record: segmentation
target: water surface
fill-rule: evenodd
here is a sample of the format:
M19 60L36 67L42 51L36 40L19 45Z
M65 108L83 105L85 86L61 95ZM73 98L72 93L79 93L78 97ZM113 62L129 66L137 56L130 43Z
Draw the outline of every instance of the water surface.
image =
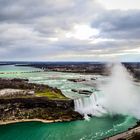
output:
M121 132L122 132L135 125L137 120L130 116L120 116L122 115L113 117L109 116L97 118L98 117L92 117L89 122L84 120L68 122L54 123L47 124L39 122L29 122L19 123L4 125L0 126L0 140L96 140ZM5 66L0 66L0 72L4 72L6 71L10 72L15 71L20 73L13 74L15 73L5 74L0 74L0 77L7 78L28 78L30 82L47 84L54 87L60 88L65 95L71 98L78 98L84 95L80 95L71 91L71 89L85 89L90 90L95 92L96 91L96 87L92 85L94 85L94 81L90 80L91 77L95 77L101 80L107 78L97 75L85 75L72 73L50 72L44 72L26 73L22 73L20 72L33 71L37 70L39 69L29 67L25 67ZM68 81L69 78L86 78L92 84L84 83L76 83Z

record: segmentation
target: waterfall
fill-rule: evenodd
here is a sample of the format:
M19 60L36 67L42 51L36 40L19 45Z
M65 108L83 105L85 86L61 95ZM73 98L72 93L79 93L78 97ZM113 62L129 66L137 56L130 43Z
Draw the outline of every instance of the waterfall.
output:
M111 70L111 74L109 77L109 79L108 84L102 86L100 90L101 90L104 95L104 97L101 104L107 109L110 114L114 114L130 115L140 119L140 108L139 110L140 102L140 96L139 92L136 87L133 81L133 78L127 70L121 63L118 62L113 64Z
M90 97L86 97L77 99L74 101L75 105L75 111L76 111L86 116L88 115L97 116L101 116L108 113L109 114L113 115L117 114L128 115L133 116L139 119L140 119L140 108L139 110L140 102L140 95L135 86L132 78L128 72L125 68L121 63L115 63L114 65L113 63L111 70L111 74L109 77L107 84L103 85L100 88L101 91L97 93L99 94L93 93ZM96 96L100 94L102 96Z
M101 106L99 105L97 101L97 97L96 94L93 93L90 97L85 97L77 99L74 100L75 107L75 111L80 112L78 113L82 114L86 116L88 115L97 116L101 116L106 113L105 109Z

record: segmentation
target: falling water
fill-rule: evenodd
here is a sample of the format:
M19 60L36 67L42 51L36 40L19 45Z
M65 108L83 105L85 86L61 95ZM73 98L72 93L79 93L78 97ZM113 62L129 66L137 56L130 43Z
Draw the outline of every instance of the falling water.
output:
M75 106L75 111L79 112L79 113L84 115L86 119L87 117L87 115L98 116L103 116L101 115L105 113L105 109L101 106L98 104L98 102L97 97L95 93L94 93L89 97L85 97L74 100Z
M139 110L140 102L140 97L136 90L136 88L134 85L132 78L125 68L121 63L115 63L111 69L111 75L109 76L109 80L107 84L100 86L101 93L97 93L103 95L97 98L96 94L94 93L89 97L77 99L73 102L75 102L75 110L84 115L101 116L106 113L111 114L115 114L130 115L135 117L139 119L140 117L140 108Z
M139 119L140 117L140 108L139 110L140 102L140 96L138 92L137 87L134 85L133 78L124 66L120 63L114 63L113 66L111 70L111 74L109 78L108 84L101 86L101 90L104 95L103 99L101 103L108 111L111 114L115 114L130 115L135 117Z

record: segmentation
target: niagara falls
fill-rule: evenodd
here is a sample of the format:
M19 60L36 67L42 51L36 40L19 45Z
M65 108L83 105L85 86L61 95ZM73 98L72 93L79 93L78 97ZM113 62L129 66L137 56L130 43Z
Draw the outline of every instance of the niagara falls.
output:
M140 0L0 0L0 140L140 140Z
M111 73L108 80L107 84L103 85L99 85L100 92L98 93L94 93L89 97L85 97L77 99L73 102L75 102L75 110L82 114L87 115L97 116L110 115L118 115L116 114L123 115L130 115L135 117L135 118L139 119L140 115L140 111L139 107L140 103L140 98L139 91L136 85L135 84L132 76L119 61L115 63L109 64L110 65ZM100 94L102 95L97 95Z

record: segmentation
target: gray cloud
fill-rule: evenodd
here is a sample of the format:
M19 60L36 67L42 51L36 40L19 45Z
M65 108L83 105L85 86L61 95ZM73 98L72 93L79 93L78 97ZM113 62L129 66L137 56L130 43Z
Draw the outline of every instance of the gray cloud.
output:
M92 25L92 26L100 29L101 30L101 34L100 35L104 37L120 39L139 39L140 37L140 33L139 35L140 29L140 18L138 18L140 15L140 10L132 10L126 11L112 10L110 11L106 11L103 15L99 15L96 20L93 20Z
M97 0L52 0L30 0L26 1L20 0L1 0L0 5L0 60L14 60L18 59L23 60L38 60L36 59L43 60L74 60L72 59L79 60L98 60L102 57L111 55L116 54L120 55L123 60L122 54L132 54L131 58L133 59L133 53L135 56L136 52L131 49L139 49L140 25L140 21L139 17L140 13L140 10L129 10L125 11L115 10L107 10L100 5ZM66 33L71 32L75 24L78 25L91 25L91 28L95 28L99 31L99 35L89 39L81 40L72 37L68 38L66 37Z

